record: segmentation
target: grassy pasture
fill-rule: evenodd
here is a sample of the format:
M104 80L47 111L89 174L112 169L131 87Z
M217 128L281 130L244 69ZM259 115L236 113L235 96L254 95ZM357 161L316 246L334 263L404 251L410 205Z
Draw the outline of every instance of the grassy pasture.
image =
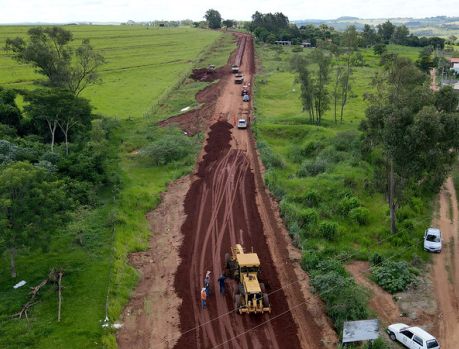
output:
M360 122L365 116L366 103L363 97L370 89L371 79L377 71L379 59L371 49L360 50L365 60L365 67L355 67L351 83L352 88L349 101L345 108L344 121L334 124L333 101L330 109L325 115L322 126L310 125L307 113L303 112L300 100L300 86L295 80L295 75L290 71L288 62L293 53L290 48L285 47L281 49L267 46L257 46L257 53L262 63L256 82L256 111L257 119L255 130L262 158L267 168L265 179L272 192L281 200L281 210L291 233L302 248L320 251L330 255L351 254L360 259L368 259L376 252L385 256L396 254L398 258L411 260L415 255L425 259L419 239L425 226L430 222L429 206L418 202L419 198L399 211L401 232L390 238L388 207L383 195L373 189L372 183L375 179L374 167L361 157L359 146L360 133L358 129ZM389 45L388 50L413 59L417 59L418 49ZM337 223L337 233L331 240L324 237L321 223ZM347 204L362 208L353 212L343 212ZM304 173L305 169L319 173ZM308 56L308 49L300 53ZM363 210L366 217L359 218ZM348 198L355 201L350 204Z
M15 312L28 298L28 287L12 290L13 281L9 277L7 256L0 260L0 348L116 348L114 330L102 330L100 321L105 317L105 303L108 298L108 312L111 323L117 320L139 275L127 264L127 253L145 249L150 234L144 214L158 205L160 195L170 181L190 172L194 164L198 146L184 159L161 166L154 166L131 153L145 145L166 135L185 136L173 129L163 129L155 126L155 122L177 112L186 105L195 105L194 94L207 85L185 79L192 67L201 67L211 63L222 66L235 46L231 36L217 32L183 28L146 29L141 27L104 26L78 27L68 27L78 40L88 36L95 47L102 50L107 62L102 69L102 83L91 87L84 95L90 99L97 112L113 118L114 122L110 146L116 174L120 180L119 186L98 193L101 201L97 208L75 213L75 219L50 246L47 252L23 253L18 260L18 278L26 280L29 286L35 285L45 277L52 266L64 267L64 297L61 323L56 322L56 296L52 287L41 293L39 303L35 305L29 321L10 320L9 315ZM18 64L3 52L0 56L0 85L8 87L35 88L35 79L41 79L30 67ZM25 34L27 27L0 27L1 47L5 38ZM75 239L75 231L83 231L84 243L81 247ZM198 144L203 140L197 135L194 142Z
M91 101L97 113L124 118L142 116L171 84L171 81L177 81L192 65L193 61L204 48L212 43L220 34L216 32L186 28L155 28L149 29L139 26L69 26L65 28L71 30L75 39L73 45L77 45L85 38L89 38L92 45L106 58L106 63L101 67L100 74L102 80L100 84L89 87L82 95ZM12 59L10 54L2 50L0 54L0 85L11 88L32 88L37 80L43 79L41 75L37 74L31 66L18 63ZM20 36L25 37L29 27L18 27L0 26L0 46L3 48L6 38Z

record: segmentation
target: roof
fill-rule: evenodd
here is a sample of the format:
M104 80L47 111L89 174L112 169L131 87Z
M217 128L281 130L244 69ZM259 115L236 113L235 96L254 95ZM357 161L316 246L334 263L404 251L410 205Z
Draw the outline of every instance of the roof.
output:
M379 322L376 318L371 320L349 321L344 322L343 333L343 338L342 342L347 343L377 339L379 336Z
M435 235L440 235L441 233L439 229L437 228L428 228L427 232L430 234Z
M242 274L242 281L245 287L245 290L249 293L257 293L255 294L261 293L261 289L257 277L256 273L249 273L248 275L246 274Z
M449 62L454 63L459 63L459 58L457 57L452 57L454 58L449 58Z
M431 340L436 338L424 330L418 327L409 327L404 329L409 329L415 335L423 339L424 340Z
M256 253L245 253L243 254L237 254L236 256L237 262L241 267L248 266L259 266L260 264L259 258L258 257Z

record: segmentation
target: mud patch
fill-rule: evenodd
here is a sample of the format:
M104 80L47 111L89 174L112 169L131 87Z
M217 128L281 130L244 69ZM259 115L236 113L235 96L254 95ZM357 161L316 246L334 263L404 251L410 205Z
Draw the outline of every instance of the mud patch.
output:
M186 196L185 205L186 219L182 229L184 240L180 253L182 262L176 275L175 287L179 295L183 300L180 312L180 327L183 334L175 348L209 348L225 343L227 348L300 348L297 333L297 329L290 312L286 312L288 305L274 266L263 232L263 227L255 199L255 180L245 153L238 150L230 149L231 131L232 126L226 122L216 122L211 128L205 149L206 153L199 165L197 173L199 179L194 182ZM253 316L247 315L242 316L234 312L233 293L237 284L231 280L227 281L228 292L224 296L217 293L218 288L217 277L222 272L225 253L230 251L230 247L236 243L242 243L246 249L256 251L262 263L261 279L265 282L267 293L271 292L270 299L273 311L270 315ZM202 310L199 305L199 294L206 270L211 270L215 276L211 286L214 291L208 299L208 309ZM250 328L254 330L243 336Z
M196 81L207 82L212 82L221 78L225 74L227 67L225 66L214 70L206 68L193 69L190 78Z

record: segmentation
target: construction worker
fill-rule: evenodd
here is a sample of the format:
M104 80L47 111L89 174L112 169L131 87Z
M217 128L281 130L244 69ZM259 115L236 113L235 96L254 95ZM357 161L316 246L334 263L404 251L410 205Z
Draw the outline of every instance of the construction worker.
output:
M204 286L207 296L211 295L210 294L210 277L211 271L207 271L204 281Z
M206 309L207 307L206 302L207 296L206 289L204 288L202 288L201 293L201 303L202 309Z
M225 280L226 278L222 273L218 279L219 284L220 288L220 293L223 294L225 293Z

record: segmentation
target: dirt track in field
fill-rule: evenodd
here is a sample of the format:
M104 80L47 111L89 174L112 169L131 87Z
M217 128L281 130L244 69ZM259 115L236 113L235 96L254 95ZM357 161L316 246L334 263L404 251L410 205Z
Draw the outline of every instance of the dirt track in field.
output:
M443 245L443 251L438 255L433 256L434 261L433 264L432 276L438 308L438 338L442 348L451 349L459 347L459 269L459 238L458 234L459 222L459 215L456 194L452 178L449 177L440 192L440 197L439 218L434 220L434 226L439 227L442 233Z
M265 189L262 179L262 169L250 130L239 130L235 127L238 117L252 119L251 103L242 103L241 85L235 85L229 67L228 72L216 83L199 94L197 98L206 103L201 109L167 119L163 124L177 123L185 130L196 129L196 123L209 125L206 143L190 187L184 199L184 222L178 235L184 238L179 251L180 263L175 274L174 291L166 288L161 289L163 300L167 305L178 298L175 310L179 309L179 327L166 309L161 315L146 315L139 301L123 319L131 318L128 324L117 337L121 348L298 348L312 349L336 347L336 336L323 312L323 305L316 297L310 294L307 276L299 266L300 253L290 245L289 238L280 218L276 204ZM234 312L233 293L236 285L234 281L227 279L227 291L224 296L219 294L217 278L222 271L224 256L233 243L240 243L247 249L258 253L262 266L261 279L265 283L273 310L271 314L252 316L248 315L242 316ZM251 83L255 71L253 41L249 35L238 34L239 48L232 61L239 62L246 84ZM208 310L201 310L199 295L207 269L212 271L212 293L208 299ZM134 340L144 335L154 338L157 331L166 331L159 345L153 346L151 341ZM167 324L162 327L156 322L141 319L151 317L160 316ZM144 275L138 288L153 281ZM144 302L151 297L147 292L143 297Z

